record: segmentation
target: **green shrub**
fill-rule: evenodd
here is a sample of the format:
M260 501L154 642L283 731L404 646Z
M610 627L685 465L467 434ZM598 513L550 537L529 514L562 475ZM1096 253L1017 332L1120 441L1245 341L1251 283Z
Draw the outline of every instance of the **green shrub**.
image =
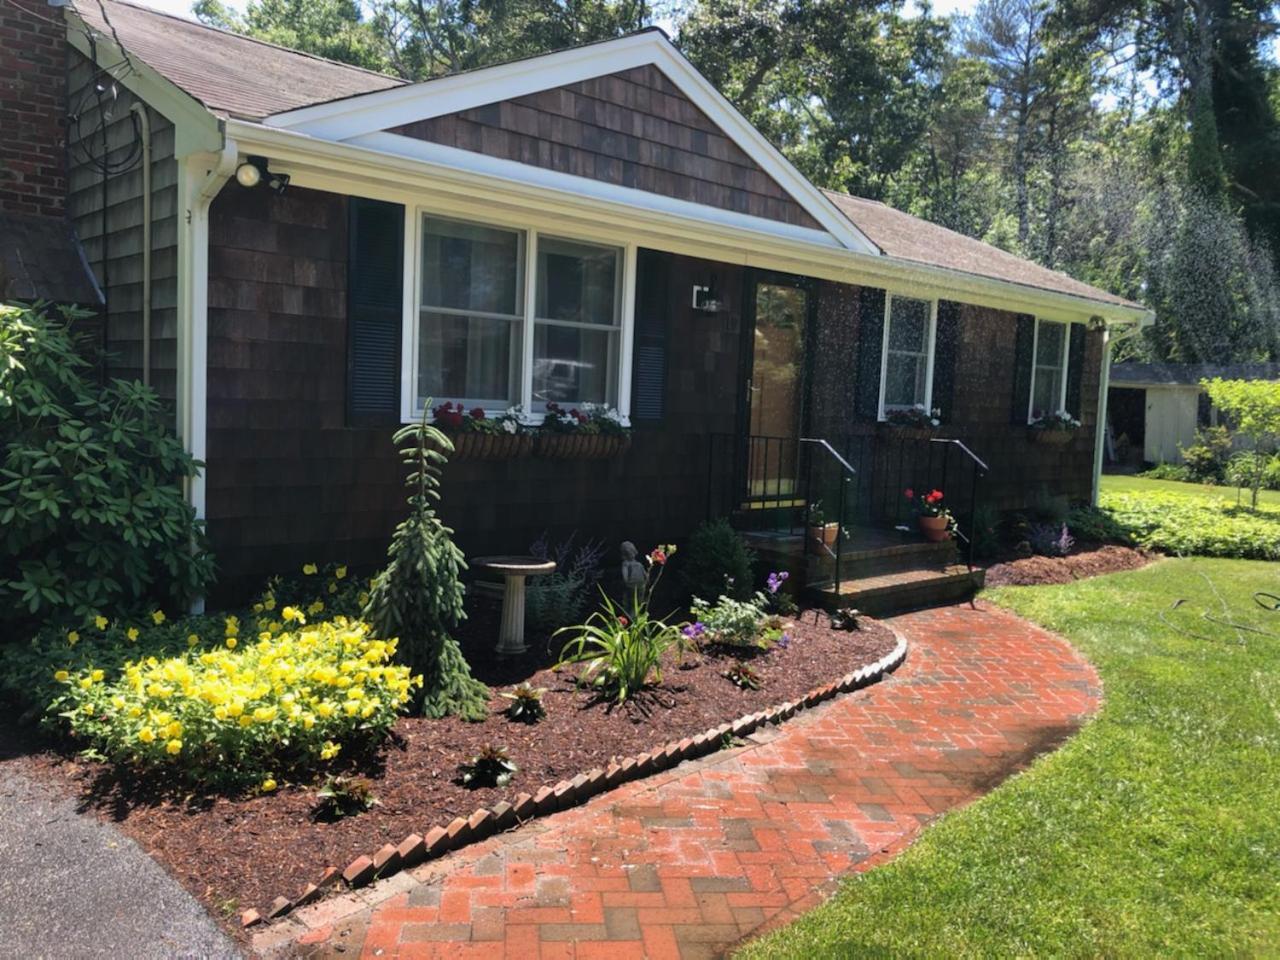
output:
M39 621L79 622L101 613L115 617L155 604L172 610L183 608L213 580L214 562L204 547L203 532L183 494L183 483L199 468L167 426L169 414L155 392L139 383L115 380L104 386L89 378L90 363L81 356L67 322L81 314L69 313L61 320L51 320L36 308L0 306L0 624L10 636Z
M1147 479L1184 482L1194 482L1198 479L1193 474L1190 468L1184 464L1166 463L1162 462L1150 469L1140 473L1139 476Z
M1068 526L1078 540L1095 543L1107 543L1125 545L1132 545L1134 540L1130 529L1122 524L1108 511L1091 506L1079 506L1072 509L1067 519Z
M1226 465L1231 455L1233 446L1230 434L1225 427L1217 426L1197 430L1194 444L1182 449L1183 460L1187 473L1186 479L1206 483L1222 483L1225 476ZM1182 479L1171 477L1163 479Z
M1268 459L1264 468L1263 479L1263 485L1270 490L1280 490L1280 454L1272 456Z
M762 592L757 592L751 600L737 600L728 596L722 596L713 604L695 598L690 611L694 621L695 636L704 641L733 647L767 649L782 636L782 622L780 617L768 613L769 597Z
M988 505L980 505L974 512L972 520L972 535L975 554L980 557L987 558L994 556L998 552L1000 545L1000 516L998 511Z
M1171 554L1274 560L1280 558L1280 510L1265 507L1251 508L1216 499L1160 493L1125 494L1103 492L1100 502L1103 511L1133 542Z
M373 581L364 613L376 637L400 639L399 658L424 680L415 705L424 716L437 718L453 714L472 721L483 721L487 715L488 687L474 678L452 631L466 617L460 573L466 566L462 553L452 539L452 530L443 525L433 507L438 500L440 475L453 446L447 436L427 422L428 399L421 422L403 427L392 436L407 472L409 515L394 531L384 568Z
M754 591L754 573L755 555L725 518L704 523L692 534L683 555L679 571L680 581L690 597L715 597L726 595L741 600L749 599Z
M54 675L63 688L49 709L64 719L68 732L107 760L149 771L160 769L207 787L258 783L265 792L275 788L275 777L290 771L307 771L336 757L343 746L382 737L409 702L414 681L407 668L391 663L397 643L371 638L367 624L340 618L307 626L303 613L289 606L281 612L287 626L278 632L265 631L253 642L239 643L239 624L228 619L222 645L167 657L127 660L118 672L94 665Z

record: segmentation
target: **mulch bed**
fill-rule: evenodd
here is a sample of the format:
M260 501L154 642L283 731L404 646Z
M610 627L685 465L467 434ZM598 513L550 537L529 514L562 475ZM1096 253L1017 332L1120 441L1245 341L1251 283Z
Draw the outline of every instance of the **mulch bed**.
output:
M0 746L29 775L58 781L81 795L84 806L117 823L194 894L224 918L249 907L262 908L278 895L293 896L330 866L343 867L354 858L484 807L608 763L793 698L885 655L896 645L892 631L868 619L858 632L833 632L824 615L810 611L793 618L789 644L749 659L765 681L760 691L741 690L721 675L742 652L707 650L696 664L668 667L662 684L635 701L618 707L574 686L570 672L555 673L545 638L518 660L498 662L489 655L497 633L497 611L485 605L473 613L460 639L477 676L493 687L492 716L482 723L401 718L390 741L374 755L348 758L348 772L368 777L379 805L366 813L328 824L313 819L315 785L283 785L273 795L234 799L223 797L176 797L153 786L113 776L110 768L52 750L36 751L12 740ZM457 767L489 742L506 748L520 769L507 787L472 789L457 783ZM497 694L524 679L545 690L546 718L535 725L513 723L499 713L510 703Z
M1085 544L1078 546L1065 557L1032 556L995 563L987 568L985 586L1021 586L1063 584L1090 577L1143 567L1157 558L1154 554L1126 546Z

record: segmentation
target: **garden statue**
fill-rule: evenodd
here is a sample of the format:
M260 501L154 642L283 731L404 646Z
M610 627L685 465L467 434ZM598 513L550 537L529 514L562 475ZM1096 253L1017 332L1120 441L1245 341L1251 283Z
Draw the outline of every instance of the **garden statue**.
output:
M645 586L647 579L647 572L645 566L637 560L638 550L631 541L624 541L621 545L620 551L622 559L621 568L621 576L624 586L633 591L639 590Z

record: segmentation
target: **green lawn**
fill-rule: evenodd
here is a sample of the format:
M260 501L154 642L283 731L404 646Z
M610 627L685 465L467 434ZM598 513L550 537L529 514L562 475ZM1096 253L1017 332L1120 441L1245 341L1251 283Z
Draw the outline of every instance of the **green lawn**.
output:
M1224 500L1235 503L1237 499L1237 488L1173 481L1149 479L1135 476L1103 475L1100 489L1105 493L1169 493L1197 497ZM1259 497L1259 503L1265 505L1280 506L1280 491L1262 490ZM1240 494L1240 502L1249 504L1249 492L1245 491Z
M909 956L1280 956L1280 638L1237 631L1202 619L1203 612L1280 634L1280 613L1264 612L1251 598L1257 589L1280 593L1280 565L1248 561L1177 558L1136 571L1061 586L999 589L985 596L1065 635L1097 665L1106 686L1101 715L1066 745L976 803L941 820L897 861L848 881L832 902L743 950L742 957ZM1161 614L1205 640L1182 636L1160 623ZM1168 609L1180 597L1188 601L1172 614Z

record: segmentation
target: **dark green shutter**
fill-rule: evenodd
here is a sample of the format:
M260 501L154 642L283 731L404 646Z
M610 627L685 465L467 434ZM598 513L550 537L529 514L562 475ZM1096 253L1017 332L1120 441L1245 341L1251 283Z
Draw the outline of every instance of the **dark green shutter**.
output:
M1011 402L1011 423L1024 425L1027 423L1031 396L1034 355L1035 319L1032 315L1021 314L1016 316L1016 336L1014 346L1014 365L1013 388Z
M403 317L403 259L404 209L403 205L352 197L349 201L348 270L348 419L352 424L395 423L400 419L401 343Z
M876 420L879 414L880 383L886 292L881 289L862 287L859 292L859 312L855 412L859 420Z
M656 251L640 250L637 256L637 294L633 354L632 398L631 419L638 423L659 423L664 416L667 373L667 333L670 305L670 256Z
M1068 362L1066 396L1066 411L1076 418L1081 418L1081 409L1082 377L1084 369L1087 329L1084 324L1074 323L1069 325L1070 335L1068 350Z
M932 407L940 410L942 421L947 422L953 421L953 409L956 365L960 340L961 304L953 301L942 300L938 302L935 342Z

